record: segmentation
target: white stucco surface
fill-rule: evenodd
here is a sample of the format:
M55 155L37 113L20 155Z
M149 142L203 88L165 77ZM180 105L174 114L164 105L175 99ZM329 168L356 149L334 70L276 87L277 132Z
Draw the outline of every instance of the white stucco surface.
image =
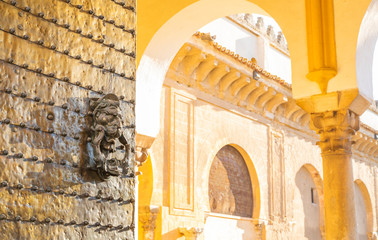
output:
M286 82L291 83L291 61L289 57L276 49L269 44L270 41L261 36L257 36L251 32L244 29L226 18L221 18L211 22L198 30L204 33L209 33L216 36L215 41L221 45L247 59L255 58L259 66L265 69L272 74L278 76L286 81ZM273 28L276 34L281 30L276 22L270 17L264 17L264 24L265 28L270 24ZM254 18L254 22L258 17L262 17L262 15L253 14Z
M209 240L221 240L230 239L240 240L257 239L256 232L255 234L254 227L255 229L253 222L250 220L237 219L209 216L206 220L204 231L204 239Z
M371 110L367 110L361 115L360 120L363 123L375 129L376 130L378 130L378 115L372 111Z

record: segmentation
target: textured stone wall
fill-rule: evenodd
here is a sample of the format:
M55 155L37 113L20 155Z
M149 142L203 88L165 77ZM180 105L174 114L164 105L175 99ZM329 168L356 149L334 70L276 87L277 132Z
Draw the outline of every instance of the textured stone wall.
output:
M241 154L233 147L228 145L220 149L213 161L210 171L209 180L209 196L211 211L213 212L239 216L248 217L252 217L253 202L252 201L252 187L248 169Z
M132 150L130 166L133 170L135 113L134 112L135 88L135 24L136 20L135 7L135 0L63 0L0 0L0 185L0 239L134 239L134 170L126 172L119 177L112 177L106 181L100 180L96 173L87 168L89 142L88 105L90 98L98 98L112 92L121 99L121 107L124 124L123 130Z

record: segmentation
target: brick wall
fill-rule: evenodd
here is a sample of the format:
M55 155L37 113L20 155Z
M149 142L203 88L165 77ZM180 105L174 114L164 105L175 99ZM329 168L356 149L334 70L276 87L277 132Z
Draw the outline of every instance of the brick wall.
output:
M135 0L125 2L109 0L0 0L0 170L0 239L134 239L133 227L134 197L134 175L130 173L103 181L93 172L87 168L88 154L88 103L90 98L98 98L107 93L114 93L120 98L126 137L134 149L135 54ZM134 165L132 153L130 165Z
M220 149L213 161L210 172L209 181L209 195L211 211L217 213L233 215L245 217L252 217L253 204L252 195L252 187L248 169L241 154L233 147L228 145Z

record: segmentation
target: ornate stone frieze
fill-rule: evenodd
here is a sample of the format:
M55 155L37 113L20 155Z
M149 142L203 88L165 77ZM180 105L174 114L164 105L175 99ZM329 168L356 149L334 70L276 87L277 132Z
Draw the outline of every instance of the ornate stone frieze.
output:
M129 165L130 147L123 133L123 126L122 117L120 111L120 103L118 97L113 94L108 94L98 99L95 98L90 100L90 106L92 118L92 138L91 145L93 154L89 164L96 170L100 178L104 180L109 178L111 176L118 176L127 171Z

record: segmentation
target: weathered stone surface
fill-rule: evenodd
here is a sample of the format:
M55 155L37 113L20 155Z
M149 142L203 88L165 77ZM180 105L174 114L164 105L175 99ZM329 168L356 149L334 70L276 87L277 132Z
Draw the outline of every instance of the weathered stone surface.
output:
M95 173L87 168L90 127L88 123L89 100L113 92L120 100L124 135L131 147L131 170L134 164L135 90L135 18L135 0L126 1L124 5L108 0L70 1L48 0L18 0L15 4L9 0L1 0L0 5L0 92L0 179L0 239L134 239L134 177L132 173L102 181Z

